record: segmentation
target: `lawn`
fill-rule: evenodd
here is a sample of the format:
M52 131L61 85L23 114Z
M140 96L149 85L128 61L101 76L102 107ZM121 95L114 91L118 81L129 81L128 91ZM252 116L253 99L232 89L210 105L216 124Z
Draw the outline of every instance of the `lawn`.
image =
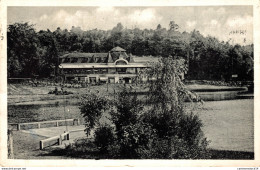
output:
M56 86L36 87L32 87L28 85L14 84L16 85L8 85L8 96L7 98L8 104L13 104L29 102L42 101L47 101L56 100L58 99L63 100L63 98L76 99L80 97L80 95L91 92L104 94L113 94L118 91L124 86L123 84L109 84L107 85L105 84L97 86L91 86L83 88L63 88L64 91L72 92L74 94L66 95L61 95L49 94L47 93L54 90ZM128 87L132 86L136 91L143 89L143 85L140 85L136 87L133 85L126 85ZM57 87L59 92L60 90L61 92L61 87Z
M38 136L30 134L24 133L22 133L18 131L13 131L13 143L14 155L14 159L69 159L68 157L60 155L54 154L56 155L50 154L52 150L40 150L39 147L39 141L45 138Z
M211 142L209 146L213 149L224 150L243 151L254 152L254 100L250 99L245 99L243 100L233 100L221 101L205 102L203 106L200 107L197 111L197 113L204 124L203 131L205 135Z
M65 112L64 110L64 106L62 105L21 105L15 106L17 105L10 105L12 106L8 106L8 122L11 123L17 123L34 122L38 121L59 120L77 118L82 121L82 117L80 113L79 107L74 105L66 105L65 108Z

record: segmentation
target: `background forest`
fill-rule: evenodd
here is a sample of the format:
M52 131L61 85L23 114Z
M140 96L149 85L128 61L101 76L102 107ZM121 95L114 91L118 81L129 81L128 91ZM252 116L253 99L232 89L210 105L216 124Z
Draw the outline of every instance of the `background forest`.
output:
M163 57L184 58L187 62L189 69L185 79L200 80L221 80L226 81L231 80L233 74L239 75L237 80L253 80L253 66L254 64L253 45L242 46L238 44L234 45L227 42L221 42L214 37L209 36L205 37L199 31L195 30L191 32L178 32L179 26L173 21L171 21L168 28L162 28L160 24L154 29L125 28L120 22L111 30L101 30L97 29L89 30L83 30L79 27L72 27L71 30L63 29L58 27L55 31L45 30L36 31L33 25L26 23L15 23L8 26L8 45L7 49L8 55L8 78L19 77L30 77L39 76L39 78L49 78L58 74L59 56L72 52L96 53L103 52L107 52L117 45L124 48L127 52L139 57L146 56Z

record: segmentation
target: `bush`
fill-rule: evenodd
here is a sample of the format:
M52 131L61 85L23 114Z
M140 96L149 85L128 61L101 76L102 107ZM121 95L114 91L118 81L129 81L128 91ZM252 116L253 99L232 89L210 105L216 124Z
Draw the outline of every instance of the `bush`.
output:
M95 132L94 139L94 143L99 147L101 152L107 152L108 147L112 144L113 144L115 139L113 131L114 130L110 127L106 126L102 126L98 128Z
M200 119L199 119L197 115L189 114L184 114L183 117L182 115L178 124L178 129L179 127L178 133L178 137L182 139L188 143L190 145L192 145L197 144L198 140L201 136L200 136L202 132L201 127L202 127L202 123Z
M118 140L116 141L119 146L119 150L120 158L127 159L145 158L149 158L150 156L150 151L152 146L152 142L155 137L155 133L154 131L149 124L141 123L143 122L139 122L135 124L131 124L122 127L122 134L121 132L119 137L119 135L117 136Z
M90 93L92 94L87 94L83 96L82 97L80 107L81 114L83 115L85 122L86 129L85 130L87 135L90 135L90 131L98 124L100 117L101 119L102 114L107 107L108 105L108 100L105 98L99 96L99 95L94 94Z
M91 159L95 158L97 154L99 151L95 144L92 140L88 139L79 139L75 141L76 142L68 145L67 145L65 149L67 151L64 154L68 156L75 157L86 158Z

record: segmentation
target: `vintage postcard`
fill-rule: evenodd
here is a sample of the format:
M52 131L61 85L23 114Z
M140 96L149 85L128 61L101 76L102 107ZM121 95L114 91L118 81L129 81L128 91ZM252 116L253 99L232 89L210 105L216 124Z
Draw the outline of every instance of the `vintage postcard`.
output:
M188 1L184 2L172 0L154 1L150 0L140 1L34 1L1 0L0 50L1 84L0 92L1 100L0 165L4 167L51 166L179 166L260 167L259 110L259 29L260 2L247 0L215 1Z

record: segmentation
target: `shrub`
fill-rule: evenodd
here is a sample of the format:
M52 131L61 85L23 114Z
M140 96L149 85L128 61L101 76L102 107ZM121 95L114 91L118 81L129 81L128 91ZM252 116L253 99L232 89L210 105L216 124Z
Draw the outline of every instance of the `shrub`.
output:
M195 142L198 142L198 139L202 133L201 126L202 128L202 123L200 119L199 119L197 115L189 114L183 114L185 115L181 116L178 125L178 129L179 127L178 133L178 137L182 139L188 143L189 145L193 145L197 143Z
M84 158L90 158L94 159L98 152L98 149L93 141L89 139L85 139L85 138L83 139L79 139L75 141L76 142L68 145L67 145L65 149L67 151L63 154L66 154L68 156Z
M96 94L92 93L91 94L87 94L82 97L80 107L81 114L83 115L85 122L86 129L85 130L87 135L90 135L90 131L94 128L96 124L98 124L99 119L100 119L102 114L107 107L108 107L108 103L107 99Z
M132 124L135 124L137 121L140 113L143 108L140 101L137 99L137 95L132 95L131 92L126 89L126 87L124 87L117 97L113 103L113 108L110 112L112 119L113 123L114 123L116 128L116 132L119 133L124 125L125 126Z
M155 133L153 128L152 130L151 125L140 122L139 122L135 124L131 124L122 127L122 134L121 132L119 137L119 135L117 136L118 140L116 141L117 143L120 147L119 148L120 158L127 159L145 158L149 158L150 156L150 152L152 144L153 138L155 138Z
M98 128L95 132L94 139L94 143L99 147L101 152L107 152L108 147L112 144L113 144L115 139L113 131L114 130L110 127L106 126L102 126Z

